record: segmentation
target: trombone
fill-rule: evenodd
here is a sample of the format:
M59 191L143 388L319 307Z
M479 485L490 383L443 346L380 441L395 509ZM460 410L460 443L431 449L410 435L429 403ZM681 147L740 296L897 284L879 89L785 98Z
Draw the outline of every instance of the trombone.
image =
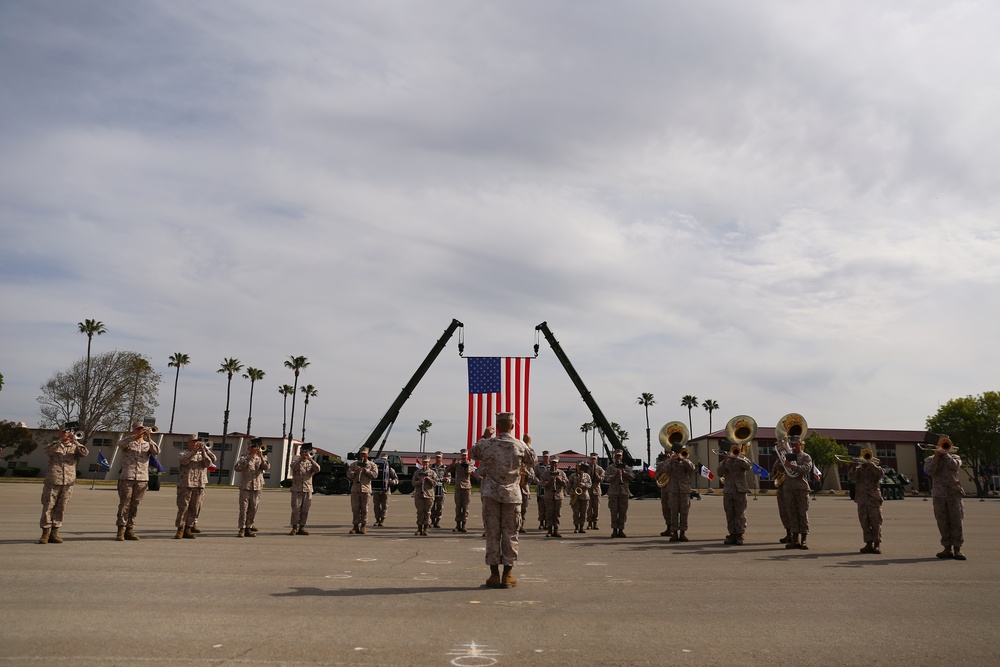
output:
M855 463L859 464L868 463L872 463L878 467L880 464L880 459L874 456L872 449L866 447L862 449L859 457L844 456L840 455L835 455L836 460L842 463Z
M945 453L950 453L959 449L952 441L948 435L942 435L938 437L936 444L922 444L918 443L917 445L921 450L930 451L939 451Z

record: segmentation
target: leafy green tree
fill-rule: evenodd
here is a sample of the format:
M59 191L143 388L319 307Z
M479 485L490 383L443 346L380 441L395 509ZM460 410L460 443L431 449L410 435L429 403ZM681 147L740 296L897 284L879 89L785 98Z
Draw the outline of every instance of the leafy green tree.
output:
M637 404L641 405L645 408L646 428L647 450L647 464L651 466L651 433L648 408L656 403L653 393L643 392L637 399Z
M29 429L22 423L3 420L0 424L0 452L4 452L1 459L6 462L15 461L32 453L38 445ZM8 447L12 451L6 453Z
M833 438L822 436L817 430L812 430L804 440L804 449L811 457L814 465L825 478L830 468L839 469L839 464L835 456L847 456L848 452L847 447L839 443Z
M0 390L2 390L4 382L3 374L1 372L0 374Z
M698 398L693 395L685 395L681 400L681 406L687 408L689 413L689 431L692 437L694 437L692 418L691 413L692 409L699 406Z
M976 471L983 465L994 465L1000 457L1000 392L988 391L978 396L971 395L950 400L939 408L937 413L927 418L926 424L927 429L936 433L948 435L958 448L964 465L972 469L970 476L976 484L977 494L981 497L985 495L986 489Z
M103 335L107 330L103 322L91 319L87 319L83 322L78 323L78 329L80 333L86 334L88 338L87 352L86 361L87 359L82 395L83 403L80 404L79 420L85 433L95 430L90 426L91 416L87 409L90 392L89 384L90 380L91 347L94 335ZM82 442L86 443L87 439Z
M302 424L302 441L305 441L306 426L305 428L308 405L310 398L318 396L318 392L312 384L309 384L299 389L305 396L304 400Z
M706 399L702 404L704 408L709 414L709 433L713 432L712 431L712 415L714 411L719 409L719 404L714 400L710 399Z
M251 433L253 400L253 395L255 382L263 379L265 375L265 371L251 367L247 367L246 372L243 376L244 379L249 379L251 382L251 386L249 399L248 418L246 434L249 436Z
M424 418L418 425L417 429L420 434L420 442L419 447L421 452L425 451L427 433L432 425L432 422Z
M175 381L173 396L170 424L168 432L173 433L176 404L177 391L179 378L179 374L181 367L190 364L190 357L186 354L177 352L169 357L168 367L172 368L176 368Z
M59 428L68 421L77 420L82 411L81 406L86 402L90 419L80 420L83 433L83 442L88 442L96 431L127 431L130 427L129 421L132 415L152 415L157 405L158 387L162 376L153 370L148 358L132 351L113 351L92 356L90 360L80 359L68 370L58 372L43 385L38 399L42 416L41 423L42 428Z

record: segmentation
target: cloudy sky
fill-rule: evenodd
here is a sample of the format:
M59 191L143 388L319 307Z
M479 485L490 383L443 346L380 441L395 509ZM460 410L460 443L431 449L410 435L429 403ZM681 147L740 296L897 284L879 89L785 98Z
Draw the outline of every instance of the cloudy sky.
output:
M293 355L310 359L302 380L319 389L308 414L307 439L342 453L361 443L453 318L463 321L467 356L531 355L535 324L546 321L609 419L628 429L633 452L646 450L640 392L653 392L652 429L688 414L678 403L685 393L719 402L713 426L741 412L770 427L786 412L801 412L814 427L918 428L947 399L997 389L1000 262L1000 7L990 2L460 2L50 1L0 4L0 173L0 417L37 424L39 385L86 353L77 322L91 317L108 326L93 351L134 350L148 355L164 375L157 421L169 423L175 351L193 360L181 371L175 430L221 432L227 382L216 370L225 356L267 371L255 397L255 432L280 436L283 403L276 387L293 379L282 363ZM402 411L389 446L416 449L421 419L433 421L427 446L454 450L465 442L467 380L455 336ZM533 368L531 427L537 446L582 449L580 426L591 416L545 341ZM231 429L244 428L249 381L234 381ZM708 431L708 413L695 411L694 432Z

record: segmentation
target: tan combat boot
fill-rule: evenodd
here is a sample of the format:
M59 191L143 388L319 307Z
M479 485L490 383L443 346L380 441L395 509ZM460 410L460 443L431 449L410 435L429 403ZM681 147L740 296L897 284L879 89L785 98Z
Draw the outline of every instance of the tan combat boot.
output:
M135 534L132 528L126 528L125 530L124 539L131 541L137 541L141 539Z
M290 535L295 536L298 532L298 528L300 528L296 525L293 525L289 534Z
M961 547L954 547L953 557L954 559L963 561L967 559L965 555L961 553ZM55 534L55 529L53 529L53 537Z
M49 540L50 543L55 543L59 544L63 542L62 538L58 534L58 527L52 527L51 530Z
M125 531L124 527L118 527L116 536L115 540L118 541L124 541L125 537L125 535L124 537Z
M183 531L182 538L187 539L196 539L196 535L193 532L190 527L186 527Z
M246 537L245 536L245 532L246 532L244 528L240 528L238 532L238 533L237 537L242 538Z
M363 523L360 525L359 532L361 534L367 534L366 529L366 525L367 524Z
M485 586L492 588L501 588L502 584L501 576L500 574L498 565L490 565L491 575L487 580Z
M304 535L308 536L310 533L306 530L304 526L299 526L298 529L297 534L300 535Z
M51 533L51 528L43 528L42 533L38 541L39 544L45 544L49 542Z
M507 588L511 588L517 585L518 580L512 576L512 566L504 566L501 582L501 587L506 589Z
M178 527L174 537L173 539L181 539L184 535L184 528L182 527Z

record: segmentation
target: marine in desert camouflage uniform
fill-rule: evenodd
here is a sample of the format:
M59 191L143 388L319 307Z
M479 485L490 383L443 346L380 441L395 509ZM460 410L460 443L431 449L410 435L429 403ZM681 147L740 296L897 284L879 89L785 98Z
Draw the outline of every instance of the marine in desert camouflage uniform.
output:
M941 537L943 551L937 554L937 558L953 558L959 560L967 560L961 549L964 543L963 522L964 517L963 492L959 476L962 460L958 455L939 447L935 452L924 460L924 470L932 478L932 495L934 514Z
M608 501L612 527L612 537L627 537L624 531L627 518L630 491L629 484L634 478L634 473L631 467L625 465L623 461L623 450L615 450L613 463L605 473L605 479L609 482Z
M290 468L292 475L291 500L291 514L290 523L292 527L289 535L309 535L306 526L311 505L313 490L313 476L320 471L320 465L313 459L314 447L309 443L303 443L300 448L299 459L291 463Z
M743 545L746 526L747 495L749 491L746 474L752 467L750 460L739 454L735 454L732 450L738 450L738 446L734 446L719 464L716 473L720 479L724 479L723 501L727 524L728 534L723 543L733 545Z
M462 450L459 461L454 461L447 467L446 472L448 478L454 480L455 496L456 525L452 532L467 532L466 526L471 498L472 484L472 464L470 463L467 450Z
M568 485L568 479L564 471L558 469L559 458L553 455L550 459L550 467L542 472L541 483L545 488L547 515L547 536L560 538L563 536L558 532L561 521L561 512L564 496L564 492Z
M425 455L422 459L422 466L415 471L412 477L414 502L416 511L417 527L416 535L426 536L430 520L431 507L434 499L434 489L438 478L430 466L430 459Z
M116 541L130 540L135 541L140 539L134 532L135 520L139 506L148 487L149 473L149 457L160 454L159 444L150 441L150 431L140 421L134 425L130 435L118 442L122 452L122 466L117 486L119 501L117 520L118 531Z
M882 529L883 519L882 509L883 499L880 488L880 481L884 474L884 469L875 463L874 460L864 461L854 460L848 472L848 477L855 481L855 498L865 546L861 548L860 553L870 553L881 554Z
M576 472L569 476L568 485L570 496L570 502L572 509L574 528L574 533L585 533L586 531L584 527L586 520L590 498L590 489L592 485L588 463L579 463Z
M176 492L177 513L175 523L176 530L175 539L187 538L192 539L196 538L194 528L202 507L204 492L207 482L207 468L216 462L217 457L195 434L188 439L187 448L178 455L179 468Z
M59 439L46 446L45 451L48 461L41 497L42 510L40 521L42 532L39 543L62 543L63 539L59 536L58 531L62 524L65 508L71 498L76 479L77 466L80 460L88 455L89 451L77 438L71 428L66 428L59 434Z
M482 437L472 448L471 456L480 462L479 469L483 510L483 517L486 533L486 563L490 568L490 575L486 582L488 588L508 588L516 585L517 581L512 574L512 569L518 557L518 516L521 500L519 484L521 466L534 467L537 461L534 451L522 441L513 436L514 418L512 413L504 412L497 415L496 430L491 426L486 429ZM503 565L502 575L498 569Z
M358 459L350 464L346 477L352 480L351 493L351 502L353 526L350 532L352 534L366 534L368 506L369 499L372 493L372 482L378 475L378 469L375 463L368 458L369 451L367 447L362 447L358 454Z
M588 527L595 530L599 529L598 525L600 505L600 499L602 496L602 490L601 486L605 475L605 470L598 465L598 457L596 453L591 453L588 463L589 467L592 484L590 491L590 501L588 507Z
M239 501L238 537L256 537L255 532L251 530L257 512L264 483L263 473L270 470L270 463L266 456L263 452L259 441L252 440L248 448L248 452L240 457L233 469L241 474Z

